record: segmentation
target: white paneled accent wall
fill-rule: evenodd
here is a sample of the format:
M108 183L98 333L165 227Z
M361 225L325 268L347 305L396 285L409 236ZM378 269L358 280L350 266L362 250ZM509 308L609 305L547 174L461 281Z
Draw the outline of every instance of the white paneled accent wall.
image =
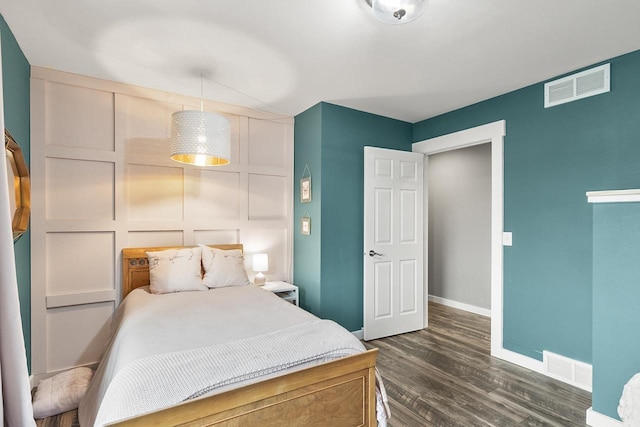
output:
M198 168L174 162L169 157L170 117L174 111L199 108L199 100L178 95L40 68L33 67L31 82L32 274L32 371L35 376L98 362L108 337L111 318L120 301L121 269L121 250L126 247L237 243L244 243L247 272L252 278L251 261L253 253L269 253L268 280L289 280L292 254L293 120L245 108L205 101L205 109L223 114L230 120L232 138L231 165L213 168Z

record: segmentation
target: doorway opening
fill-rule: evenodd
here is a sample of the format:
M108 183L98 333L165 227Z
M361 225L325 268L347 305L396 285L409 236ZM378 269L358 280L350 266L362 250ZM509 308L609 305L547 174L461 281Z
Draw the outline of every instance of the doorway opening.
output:
M478 145L457 149L428 156L425 160L425 170L428 175L428 186L425 190L425 195L428 199L428 242L429 253L428 264L429 301L488 317L491 311L491 144L485 143Z
M503 333L502 327L503 311L502 307L503 289L503 260L502 243L503 221L503 140L506 128L506 122L502 120L462 131L418 142L412 145L412 151L421 153L427 156L459 149L488 143L491 151L491 225L490 229L491 241L490 251L491 267L490 280L491 308L491 355L502 359L511 360L502 347ZM428 272L428 262L431 250L428 246L430 238L426 229L424 242L425 270L424 279L425 295L429 295ZM428 197L424 197L424 209L425 215L429 212ZM428 310L425 310L424 325L428 325ZM428 173L425 173L425 188L428 188Z

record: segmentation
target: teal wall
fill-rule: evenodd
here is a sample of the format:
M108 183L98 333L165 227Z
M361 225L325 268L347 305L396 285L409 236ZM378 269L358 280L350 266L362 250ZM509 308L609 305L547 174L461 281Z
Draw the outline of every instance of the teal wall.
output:
M321 315L321 223L320 218L322 194L321 151L322 131L322 103L317 105L295 117L294 136L294 219L293 223L294 247L294 283L299 286L300 305L309 311L317 315ZM304 204L300 203L300 178L311 175L312 195L312 201ZM309 216L311 220L311 235L301 235L300 231L302 216ZM304 171L307 165L309 170Z
M619 203L615 204L593 204L593 383L593 410L617 419L617 407L624 385L632 376L640 371L640 340L637 335L640 330L640 243L640 203Z
M324 103L318 105L296 117L295 150L295 175L300 179L305 162L313 166L313 203L300 206L296 182L295 217L298 222L305 208L312 213L312 236L305 241L297 228L294 243L294 280L302 287L303 304L317 315L337 320L351 331L362 326L362 146L367 145L409 150L411 143L500 120L506 120L504 156L504 208L505 230L513 231L513 246L504 249L504 348L542 361L542 351L546 350L592 364L594 368L594 410L613 417L624 384L633 372L640 371L640 349L638 344L624 342L640 328L637 309L640 305L640 272L630 268L614 275L594 261L594 256L608 252L610 243L594 229L594 221L601 221L587 202L585 192L593 190L640 188L640 50L608 61L611 65L611 92L546 109L543 105L543 82L412 125ZM640 232L633 232L620 247L637 261L640 257ZM633 303L621 311L615 297ZM609 292L614 282L621 285L620 292ZM612 230L618 226L603 219L603 223ZM306 242L315 242L309 251Z
M504 347L541 361L543 349L589 363L592 359L592 208L586 203L585 192L591 190L631 188L640 188L640 51L611 60L611 92L546 109L543 105L543 83L533 85L414 125L413 141L418 141L499 120L507 120L504 153L504 207L505 229L513 232L513 246L504 249Z
M27 60L2 16L0 14L0 30L2 57L2 71L5 126L20 145L28 164L30 157L30 66ZM30 372L31 351L30 284L30 233L28 230L14 245L16 260L18 287L23 328L25 338L27 357Z
M411 151L412 124L329 104L323 104L322 155L323 186L325 196L322 200L322 304L324 317L334 319L351 331L360 330L363 325L363 208L364 146L371 146Z
M310 165L312 176L313 202L302 205L299 200L299 182L296 183L294 195L295 236L294 241L294 281L301 289L303 307L324 318L335 320L350 331L360 330L363 320L363 198L364 146L373 146L411 151L412 124L326 103L321 103L295 117L294 173L297 182L301 177L306 162ZM299 222L305 209L309 211L312 221L312 236L300 236ZM307 251L310 242L320 243L320 253ZM309 264L313 264L312 272L307 271ZM313 297L303 296L313 293ZM319 249L314 245L313 250Z

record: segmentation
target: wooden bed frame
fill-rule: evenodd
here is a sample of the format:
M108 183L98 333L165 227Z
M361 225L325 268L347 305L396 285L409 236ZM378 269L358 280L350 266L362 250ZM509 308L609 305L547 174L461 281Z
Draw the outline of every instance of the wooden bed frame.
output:
M112 424L119 426L173 426L177 425L194 426L223 426L228 427L251 426L334 426L339 427L376 426L375 366L377 350L373 349L362 353L318 365L212 396L188 401L168 408ZM149 269L146 252L170 249L179 249L183 247L123 248L123 268L122 299L134 289L149 284ZM242 249L242 244L228 245L211 245L211 247L222 249Z

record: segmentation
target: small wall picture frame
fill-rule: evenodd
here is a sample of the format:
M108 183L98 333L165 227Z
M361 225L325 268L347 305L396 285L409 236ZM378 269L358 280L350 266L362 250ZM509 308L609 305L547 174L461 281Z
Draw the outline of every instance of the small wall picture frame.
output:
M312 201L311 182L311 176L307 176L300 179L300 193L301 203L308 203Z
M311 233L311 218L309 217L303 217L301 220L301 234L304 235L310 235Z

